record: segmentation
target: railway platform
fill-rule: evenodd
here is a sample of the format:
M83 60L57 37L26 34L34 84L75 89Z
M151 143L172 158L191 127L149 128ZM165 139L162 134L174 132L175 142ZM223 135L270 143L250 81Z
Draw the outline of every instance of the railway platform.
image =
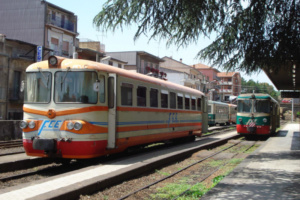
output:
M300 124L299 123L290 123L284 126L275 136L271 137L260 147L252 154L248 157L216 186L200 199L204 200L233 199L237 200L254 199L273 199L283 200L300 199Z

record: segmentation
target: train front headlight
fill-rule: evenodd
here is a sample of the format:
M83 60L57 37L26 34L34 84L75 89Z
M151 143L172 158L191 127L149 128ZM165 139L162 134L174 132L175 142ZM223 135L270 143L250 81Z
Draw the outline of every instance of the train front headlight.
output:
M263 118L263 122L266 123L267 121L267 119L265 118Z
M30 121L28 125L28 127L32 129L35 128L36 125L34 121Z
M70 131L71 130L74 128L74 123L72 122L68 122L67 127Z
M208 116L209 120L211 117L212 116Z
M22 120L19 125L21 129L23 129L27 128L28 124L28 122L23 120Z
M81 122L75 122L74 127L75 130L80 130L82 127L83 126Z

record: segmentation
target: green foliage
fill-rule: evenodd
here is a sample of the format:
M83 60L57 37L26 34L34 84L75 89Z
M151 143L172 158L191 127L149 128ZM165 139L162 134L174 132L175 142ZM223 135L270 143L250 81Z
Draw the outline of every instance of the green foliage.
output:
M188 184L180 183L182 184L170 183L172 184L168 184L164 187L158 189L156 193L151 195L152 198L155 199L173 199L179 195L183 192L189 189L189 190L184 196L177 198L182 200L185 199L200 199L198 198L202 196L210 189L208 189L200 183L197 184L192 186Z
M278 100L279 95L280 97L280 92L274 90L274 89L275 88L267 83L263 83L255 82L251 79L248 81L242 78L242 93L252 93L254 91L256 93L263 93L268 94L274 98L274 99Z
M206 59L212 62L212 65L221 67L228 71L240 70L249 73L263 69L267 70L271 69L275 72L280 68L295 64L299 66L300 62L299 58L300 52L300 36L299 32L300 28L300 0L251 0L247 1L239 0L213 0L209 1L189 0L107 0L102 9L94 18L94 24L98 27L113 30L134 24L139 25L134 38L137 39L140 35L150 33L150 39L165 39L168 41L167 45L174 44L178 46L186 46L197 41L201 35L208 37L213 33L216 33L216 39L208 46L197 54L198 59Z
M157 173L164 176L169 176L171 174L169 173L158 170L156 170Z

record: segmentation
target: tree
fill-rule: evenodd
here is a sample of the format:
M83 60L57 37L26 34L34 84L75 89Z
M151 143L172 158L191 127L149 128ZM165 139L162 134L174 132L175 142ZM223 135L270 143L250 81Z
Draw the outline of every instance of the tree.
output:
M174 44L178 46L187 46L191 43L197 41L201 35L209 37L211 33L217 33L216 39L207 47L199 51L196 58L210 60L214 66L221 67L228 71L239 70L249 73L263 69L276 71L283 66L296 64L299 67L300 43L300 0L250 0L246 3L241 0L107 0L102 9L94 18L94 24L98 27L113 30L136 23L138 26L134 39L135 41L140 35L150 33L150 39L165 39L168 41L167 45Z

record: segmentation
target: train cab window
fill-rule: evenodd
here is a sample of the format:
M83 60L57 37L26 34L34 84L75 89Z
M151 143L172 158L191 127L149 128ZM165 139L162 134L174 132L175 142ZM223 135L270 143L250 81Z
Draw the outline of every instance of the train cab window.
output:
M197 98L197 110L200 111L201 111L201 98Z
M185 109L188 110L190 109L190 97L187 95L185 95Z
M270 101L266 100L255 100L254 103L254 112L268 113L272 110L269 109L271 108Z
M177 94L177 108L179 109L183 109L183 95L181 94Z
M96 104L98 100L98 91L94 91L94 83L98 80L98 76L96 72L87 72L65 71L60 71L55 73L55 85L54 98L56 103L77 103L92 104Z
M158 90L156 89L151 88L150 91L150 107L158 107Z
M238 112L243 112L248 113L252 111L252 100L238 100Z
M104 103L105 101L105 77L104 75L100 75L99 77L99 81L100 85L99 92L100 98L99 98L101 103Z
M141 106L146 107L146 87L140 86L138 86L137 91L137 106Z
M191 108L192 110L196 110L196 98L194 97L192 97L191 102Z
M132 106L132 95L133 85L131 84L126 83L122 83L121 88L121 105L130 106Z
M168 92L163 90L161 92L161 107L164 108L168 108Z
M172 109L176 109L176 93L172 92L170 92L170 108Z
M24 101L27 103L49 103L51 99L51 90L52 74L49 72L29 72L31 73L26 73L26 77L24 95Z

